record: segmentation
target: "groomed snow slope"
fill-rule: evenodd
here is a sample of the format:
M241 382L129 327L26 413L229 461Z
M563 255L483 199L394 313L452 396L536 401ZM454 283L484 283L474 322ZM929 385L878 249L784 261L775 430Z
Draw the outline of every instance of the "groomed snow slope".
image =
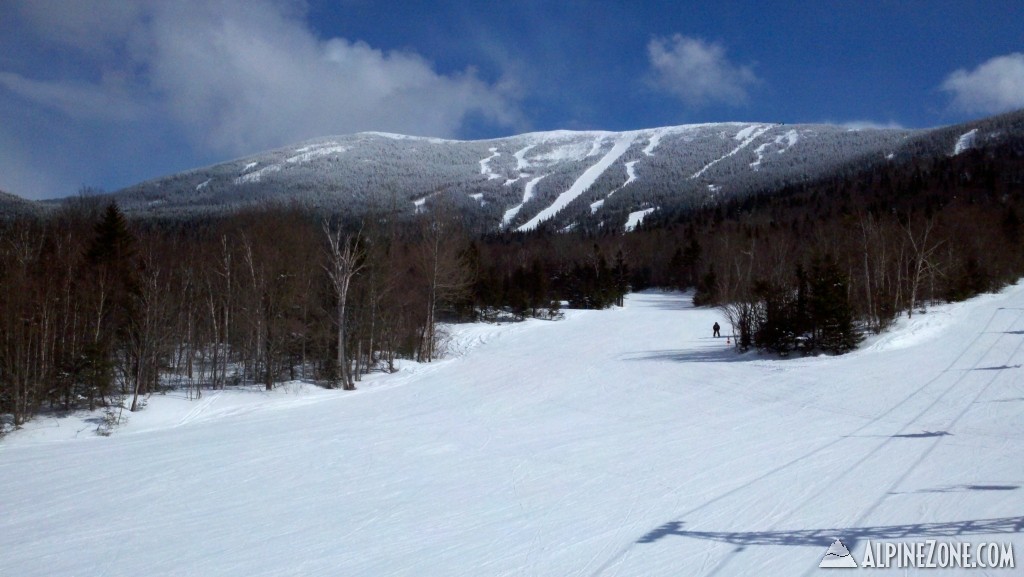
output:
M929 311L847 356L774 360L754 354L737 355L710 333L717 311L693 308L685 296L657 293L631 294L622 310L568 311L566 321L455 328L456 358L365 381L359 391L227 392L190 403L159 396L110 438L53 434L57 423L45 420L0 442L0 575L413 576L540 576L812 575L830 544L839 537L859 560L866 540L1012 542L1019 557L1024 545L1024 286Z

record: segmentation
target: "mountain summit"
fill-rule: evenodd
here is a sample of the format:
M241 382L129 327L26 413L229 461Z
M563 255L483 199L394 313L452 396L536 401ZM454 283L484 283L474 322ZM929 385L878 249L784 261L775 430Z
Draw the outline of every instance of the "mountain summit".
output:
M859 129L833 125L758 123L719 123L676 126L621 132L591 131L536 132L492 140L459 141L371 132L315 139L292 146L140 183L113 194L126 213L167 217L199 215L263 203L295 203L306 208L356 216L378 211L411 216L441 202L460 211L482 231L619 227L637 226L650 211L668 207L701 206L737 195L768 191L817 178L848 166L869 166L927 155L948 155L995 144L1011 135L1024 133L1024 112L958 126L927 130Z

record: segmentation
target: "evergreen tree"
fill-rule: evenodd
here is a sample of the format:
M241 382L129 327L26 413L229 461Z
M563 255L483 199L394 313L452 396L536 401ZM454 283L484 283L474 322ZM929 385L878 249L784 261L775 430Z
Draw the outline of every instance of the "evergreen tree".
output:
M694 306L704 306L717 304L719 300L717 281L717 276L713 265L709 265L708 270L697 285L693 300Z
M625 257L621 247L616 253L614 266L612 270L612 287L613 285L612 295L614 302L617 306L624 306L624 295L629 291L629 267L625 261Z
M113 393L113 367L123 345L128 338L127 331L135 312L139 287L135 237L129 229L123 214L115 203L110 203L94 228L94 236L86 251L87 270L83 280L88 287L86 294L93 312L92 342L83 349L83 358L76 364L80 373L77 378L88 392L91 406L94 397L101 399Z
M818 348L832 354L840 354L854 349L861 338L855 331L853 320L853 312L848 297L848 280L832 256L829 255L813 263L809 285L810 292L809 307L812 322L814 326L815 342Z

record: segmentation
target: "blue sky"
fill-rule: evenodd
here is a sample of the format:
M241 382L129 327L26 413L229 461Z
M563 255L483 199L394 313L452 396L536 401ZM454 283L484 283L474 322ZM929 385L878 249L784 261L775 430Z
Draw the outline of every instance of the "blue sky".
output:
M621 130L710 121L824 122L912 127L945 125L1024 107L1024 5L1020 1L818 2L508 1L489 3L459 1L287 0L0 0L0 189L30 198L67 197L86 185L112 191L135 182L325 135L371 130L470 139L563 128Z

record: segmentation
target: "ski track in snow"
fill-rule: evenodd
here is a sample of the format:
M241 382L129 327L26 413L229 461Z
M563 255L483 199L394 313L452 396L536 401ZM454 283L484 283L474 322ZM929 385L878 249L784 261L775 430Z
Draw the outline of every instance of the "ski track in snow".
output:
M649 157L654 156L654 150L656 149L664 135L667 134L668 130L655 130L649 138L647 146L644 147L642 151L644 155Z
M519 231L526 231L534 229L539 223L551 218L571 202L581 195L617 160L625 153L632 144L636 137L635 133L624 133L616 141L611 150L607 153L596 163L588 168L584 172L573 184L569 189L559 195L551 205L541 211L526 223L518 228ZM603 141L604 137L599 137L595 142L595 148L599 141Z
M259 183L264 175L275 172L278 172L283 168L279 165L273 164L275 165L269 165L258 170L244 174L241 176L234 179L234 184L238 185L248 183ZM252 163L246 168L257 165L256 163Z
M489 166L490 161L501 155L496 147L493 147L488 150L493 154L491 156L479 161L480 167L480 174L487 176L489 180L501 178L499 174L494 173Z
M628 232L633 231L636 227L640 225L646 216L655 210L655 208L649 208L631 212L628 217L625 226L625 231Z
M530 144L517 151L513 155L517 162L516 168L519 172L525 170L531 167L530 161L526 160L525 155L533 148L537 146L537 144Z
M740 129L734 137L734 140L740 141L744 141L750 139L757 131L760 125L750 125Z
M505 228L510 224L525 203L529 201L533 196L533 190L536 186L546 175L541 175L527 182L524 188L522 200L519 204L507 210L504 214L501 227Z
M751 168L755 170L759 170L762 160L767 155L766 151L771 145L782 146L776 153L781 154L785 153L788 149L795 145L799 140L799 134L795 129L774 138L773 142L764 143L757 147L754 151L757 157L755 161L750 164Z
M761 127L757 125L753 125L739 131L734 138L738 140L742 134L744 137L739 145L724 156L714 160L699 170L690 177L692 179L697 179L705 172L716 164L727 158L732 156L748 146L763 134L771 129L771 126Z
M972 129L972 130L960 136L955 145L952 155L955 156L961 154L961 153L974 147L977 139L978 129Z
M621 185L607 194L604 199L596 201L590 205L591 213L596 213L603 205L606 199L610 198L617 192L621 190L631 183L637 180L635 169L635 165L640 161L630 161L625 163L625 166L627 174L627 180Z
M286 159L286 162L291 164L309 162L315 159L319 158L343 153L350 149L349 147L337 145L326 145L318 147L305 147L296 151L299 153Z
M565 321L448 325L453 356L430 364L402 363L396 375L369 374L354 392L330 391L292 382L268 393L255 387L207 392L192 402L179 392L155 396L108 439L91 435L90 415L35 421L0 441L0 576L322 575L625 576L727 575L804 576L820 574L817 566L836 537L861 561L866 541L1011 543L1018 558L1024 546L1024 410L1024 284L1003 291L906 317L850 355L789 358L736 353L709 333L712 322L726 324L717 310L694 308L687 296L656 291L627 295L625 307L601 311L567 310Z

